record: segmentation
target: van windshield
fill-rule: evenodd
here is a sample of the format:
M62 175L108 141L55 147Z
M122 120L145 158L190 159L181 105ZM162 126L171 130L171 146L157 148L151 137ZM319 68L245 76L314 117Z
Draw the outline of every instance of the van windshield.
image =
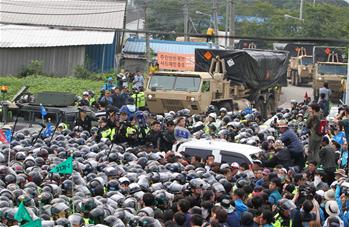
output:
M200 77L194 76L187 76L167 75L153 75L151 78L148 89L168 90L183 91L195 92L199 90L201 81Z

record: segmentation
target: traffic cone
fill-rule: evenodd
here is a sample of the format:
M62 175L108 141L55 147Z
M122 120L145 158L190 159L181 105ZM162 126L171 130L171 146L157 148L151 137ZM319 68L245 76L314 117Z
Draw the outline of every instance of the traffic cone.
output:
M309 97L307 93L308 92L305 92L304 99L305 100L307 100Z

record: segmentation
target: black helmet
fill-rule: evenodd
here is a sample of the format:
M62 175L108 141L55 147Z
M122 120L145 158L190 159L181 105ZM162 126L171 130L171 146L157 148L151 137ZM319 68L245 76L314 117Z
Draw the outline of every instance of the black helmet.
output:
M102 184L97 180L93 180L89 183L88 187L93 196L99 196L97 195L103 196L104 192L104 189Z
M38 171L31 171L29 174L29 180L30 178L32 182L33 182L38 186L40 186L42 183L43 178L40 172Z
M119 189L119 185L117 180L112 180L108 181L108 182L106 186L108 191L118 191Z
M23 152L17 152L15 156L15 160L18 161L22 161L26 159L26 154Z
M88 198L84 199L81 203L81 210L83 213L87 213L97 207L95 200L92 198Z
M83 217L79 214L76 213L71 215L68 217L69 223L70 221L71 226L77 226L75 225L83 226L84 222Z
M4 179L5 184L10 185L8 184L16 183L17 180L16 175L9 173L11 174L6 175Z
M94 209L90 211L89 216L89 217L93 223L93 224L97 225L95 224L102 224L105 216L105 213L103 209L99 207L98 207L94 208Z
M49 192L43 192L41 195L41 201L44 205L46 204L50 204L51 200L53 199L53 195Z
M55 224L58 225L65 227L70 227L71 226L69 220L65 218L58 218L60 219L56 220Z
M207 114L213 113L217 113L217 108L213 105L209 105L207 110Z
M73 187L73 183L72 181L67 179L68 180L66 180L62 183L61 187L63 194L68 194L72 193Z

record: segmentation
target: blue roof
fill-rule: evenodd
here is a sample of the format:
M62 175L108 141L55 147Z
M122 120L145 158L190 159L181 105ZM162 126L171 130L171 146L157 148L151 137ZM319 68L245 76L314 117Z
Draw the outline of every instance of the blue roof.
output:
M200 42L182 42L162 40L150 40L150 47L156 54L159 52L164 52L182 54L193 54L195 53L195 49L211 49L212 47L213 46L208 43ZM144 54L146 49L145 39L137 39L131 38L127 40L123 49L123 53L132 54Z

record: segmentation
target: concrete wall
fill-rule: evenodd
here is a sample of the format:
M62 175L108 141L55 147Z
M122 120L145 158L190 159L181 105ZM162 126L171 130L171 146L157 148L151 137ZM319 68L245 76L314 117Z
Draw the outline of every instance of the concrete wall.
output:
M43 69L45 73L52 75L72 75L74 71L74 67L77 65L83 65L85 60L85 46L75 46L73 47L54 47L32 48L0 48L0 75L16 75L20 73L24 67L31 63L34 60L39 60L43 61Z

